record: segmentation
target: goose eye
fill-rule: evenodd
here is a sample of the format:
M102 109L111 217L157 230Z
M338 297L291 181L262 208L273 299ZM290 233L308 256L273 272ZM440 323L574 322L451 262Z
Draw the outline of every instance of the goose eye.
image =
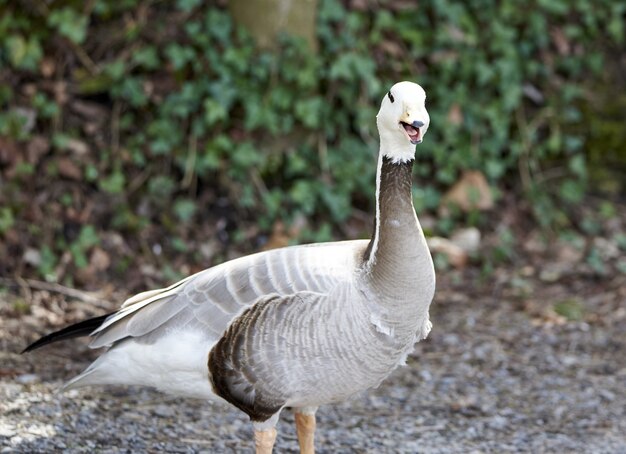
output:
M394 98L390 91L389 91L387 95L389 99L392 103L394 102Z

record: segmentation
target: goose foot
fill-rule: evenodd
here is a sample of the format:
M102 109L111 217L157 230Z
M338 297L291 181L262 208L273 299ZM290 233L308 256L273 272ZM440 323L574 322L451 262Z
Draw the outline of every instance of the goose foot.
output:
M300 409L295 411L295 420L298 439L301 454L314 454L315 451L314 446L314 434L316 426L315 413L315 409L310 410L308 409Z

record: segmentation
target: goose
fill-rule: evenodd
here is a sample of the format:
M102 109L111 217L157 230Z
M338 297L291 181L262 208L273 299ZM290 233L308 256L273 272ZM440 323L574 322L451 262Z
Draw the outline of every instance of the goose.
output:
M227 402L247 414L253 424L256 453L271 454L277 436L276 425L283 408L293 408L301 453L314 453L315 412L320 405L338 402L377 386L404 362L416 343L426 337L431 329L428 310L435 292L435 273L431 257L412 202L412 170L417 144L422 142L430 121L425 105L426 93L418 84L406 81L394 84L382 100L376 119L380 138L376 183L376 217L371 240L356 240L285 247L238 258L194 274L166 288L143 292L126 300L118 311L72 325L38 340L24 349L25 353L55 341L89 335L91 348L108 347L86 370L63 386L65 390L91 385L144 385L175 395Z

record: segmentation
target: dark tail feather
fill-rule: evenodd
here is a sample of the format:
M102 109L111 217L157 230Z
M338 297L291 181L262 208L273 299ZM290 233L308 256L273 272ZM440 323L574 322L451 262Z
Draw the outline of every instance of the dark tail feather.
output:
M39 348L48 344L63 340L79 337L87 336L102 324L106 318L114 313L110 313L101 316L85 320L44 336L27 347L21 352L22 354Z

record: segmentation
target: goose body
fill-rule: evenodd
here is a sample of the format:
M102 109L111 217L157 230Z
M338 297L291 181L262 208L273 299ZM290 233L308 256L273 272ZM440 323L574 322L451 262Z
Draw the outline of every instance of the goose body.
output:
M165 289L144 292L127 300L118 312L48 335L30 346L27 351L62 338L90 334L92 348L105 347L109 349L67 385L66 389L97 384L126 384L152 386L167 393L229 402L247 414L255 425L258 452L270 452L276 433L274 427L283 407L296 408L298 432L303 452L312 451L312 434L304 430L319 405L337 402L377 385L405 360L416 342L426 337L431 326L427 312L435 291L435 276L431 257L412 204L411 175L415 149L414 144L421 141L430 121L424 105L425 95L419 84L402 82L394 86L382 102L377 121L381 138L376 187L377 204L376 223L372 239L287 247L239 258L197 273Z

